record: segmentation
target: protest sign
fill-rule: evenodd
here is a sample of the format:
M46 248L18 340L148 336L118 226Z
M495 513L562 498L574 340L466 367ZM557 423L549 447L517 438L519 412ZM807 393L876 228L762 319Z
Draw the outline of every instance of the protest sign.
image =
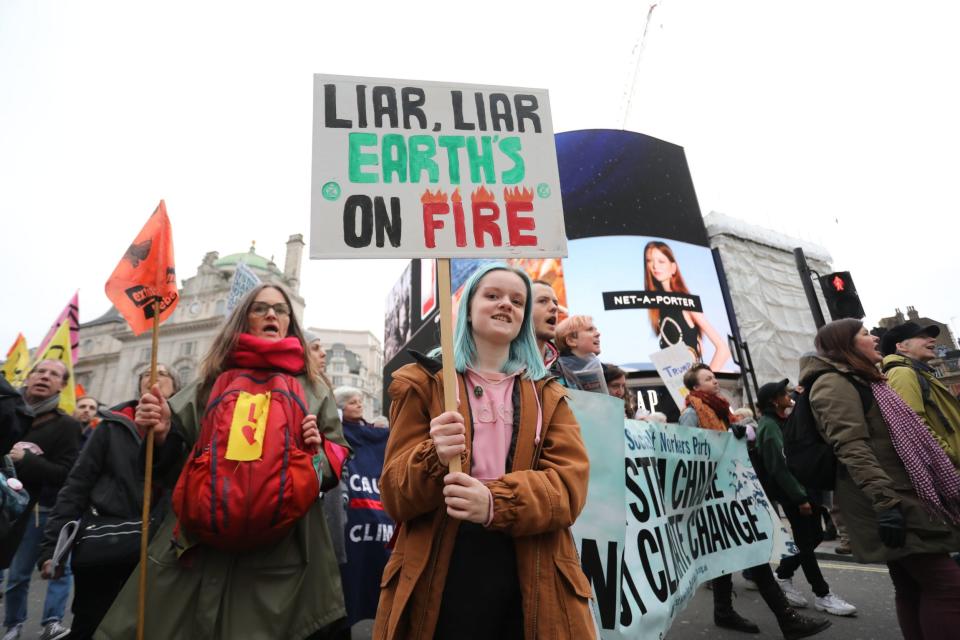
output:
M682 409L685 405L685 396L689 393L683 383L683 374L697 362L694 355L685 344L677 344L649 355L650 359L678 408Z
M604 631L604 638L661 637L701 584L715 577L769 561L773 552L775 532L780 523L772 521L767 498L755 479L749 480L742 471L750 466L745 441L735 439L731 434L680 426L626 421L626 546L623 553L622 606L618 630Z
M622 403L601 394L569 391L569 403L577 418L591 462L588 502L573 528L582 567L594 590L594 613L603 639L640 638L662 638L675 618L689 602L700 584L719 576L798 552L760 485L750 463L744 442L727 433L622 419ZM623 452L625 468L609 464Z
M314 115L310 257L315 258L346 258L555 257L567 254L559 179L548 93L544 90L466 84L322 75L314 75Z
M226 306L225 315L229 316L240 301L247 293L259 285L261 282L260 278L243 262L239 262L236 266L231 282L231 287Z

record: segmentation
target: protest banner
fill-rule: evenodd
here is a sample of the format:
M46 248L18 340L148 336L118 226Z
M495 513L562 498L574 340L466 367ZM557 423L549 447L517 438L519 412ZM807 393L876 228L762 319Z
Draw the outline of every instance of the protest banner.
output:
M745 442L725 433L680 426L623 420L621 403L600 394L570 391L570 402L592 461L588 502L573 528L582 567L594 590L594 609L603 639L663 638L674 619L690 601L699 585L713 578L795 553L796 549L764 493L749 461ZM622 450L626 472L609 462Z
M567 253L554 138L547 91L535 89L315 74L312 163L310 258L436 258L445 410L457 410L453 346L450 257L517 258L559 257ZM452 459L450 470L459 472L459 458Z
M615 628L620 610L620 569L625 540L624 509L626 496L623 467L615 462L623 459L625 443L622 428L624 409L622 400L605 394L576 390L567 390L569 404L580 426L580 431L591 460L587 502L572 528L576 545L584 572L590 580L595 596L591 603L595 619L601 627Z
M650 359L663 382L669 392L677 407L681 409L685 406L685 398L688 392L683 383L683 374L697 362L692 351L684 344L676 344L649 355Z

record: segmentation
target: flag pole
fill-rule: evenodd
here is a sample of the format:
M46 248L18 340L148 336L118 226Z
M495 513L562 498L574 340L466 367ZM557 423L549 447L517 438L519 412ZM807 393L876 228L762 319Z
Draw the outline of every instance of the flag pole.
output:
M140 555L140 566L138 603L137 640L144 640L145 623L147 562L147 551L149 539L149 519L152 488L154 437L154 427L147 428L146 439L145 468ZM157 358L159 330L160 306L158 297L154 302L154 311L152 329L152 341L149 384L151 391L157 380Z
M437 258L440 317L440 332L443 370L442 368L444 396L444 411L457 411L457 396L458 384L455 367L453 342L452 299L450 269L450 258ZM449 462L449 472L461 472L460 456L454 456Z

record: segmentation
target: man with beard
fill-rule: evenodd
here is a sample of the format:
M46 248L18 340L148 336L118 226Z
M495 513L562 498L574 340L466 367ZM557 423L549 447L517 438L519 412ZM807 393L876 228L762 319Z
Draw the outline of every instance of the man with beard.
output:
M76 407L72 416L80 422L82 428L81 437L81 449L85 445L93 430L97 425L99 421L97 417L98 405L96 398L89 396L82 396L77 401Z
M532 311L533 326L536 335L537 345L544 357L545 366L549 369L557 359L559 352L553 343L559 312L559 302L555 292L550 284L541 280L533 280L532 285L533 306Z
M79 453L81 427L79 422L59 409L60 392L69 381L66 366L58 360L43 360L34 367L27 377L23 392L27 406L34 416L31 426L8 454L14 463L18 478L22 481L31 498L31 505L0 545L0 552L10 568L4 597L6 633L2 640L15 640L22 636L22 627L27 618L27 602L30 580L39 555L39 547L48 515ZM65 637L70 631L61 625L72 583L72 576L68 574L48 584L41 623L44 629L40 640L53 640Z

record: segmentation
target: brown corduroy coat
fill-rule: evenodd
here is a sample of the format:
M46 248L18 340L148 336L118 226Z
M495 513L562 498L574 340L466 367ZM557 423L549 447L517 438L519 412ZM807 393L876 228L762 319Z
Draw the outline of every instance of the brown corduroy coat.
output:
M592 590L579 564L570 529L586 501L589 463L578 424L566 402L564 390L557 382L518 380L520 386L520 418L512 469L499 479L487 483L494 497L494 516L490 528L514 537L518 575L522 591L526 639L586 639L596 637L588 605ZM391 431L380 481L382 502L390 515L401 525L393 554L385 567L381 583L381 595L373 635L374 639L432 639L459 521L446 515L442 491L446 468L441 465L429 435L429 421L444 411L441 374L420 364L410 364L395 372L389 390L392 402L390 414ZM471 452L472 432L463 379L458 376L461 407L466 426L466 450ZM542 398L541 446L536 446L537 394ZM464 473L469 473L469 455L462 456Z

